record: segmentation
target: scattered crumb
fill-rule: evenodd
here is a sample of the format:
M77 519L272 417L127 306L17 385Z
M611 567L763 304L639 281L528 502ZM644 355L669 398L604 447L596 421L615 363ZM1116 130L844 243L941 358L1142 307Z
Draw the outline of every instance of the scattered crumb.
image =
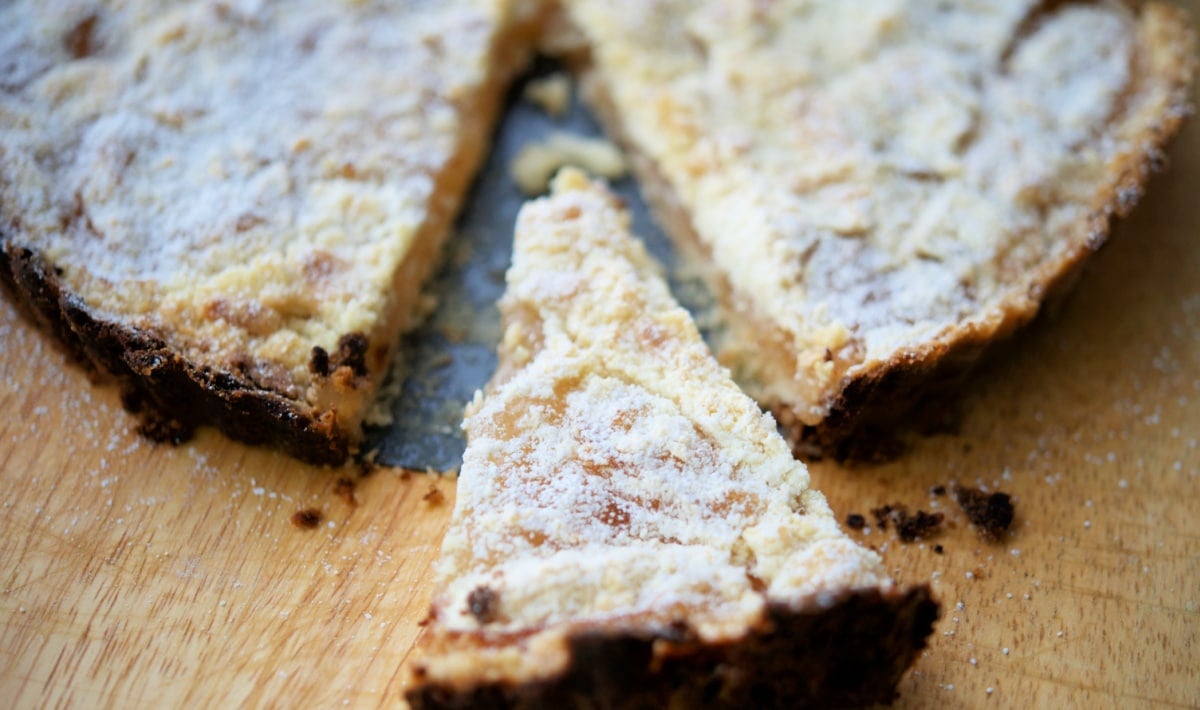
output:
M357 463L359 476L364 478L370 475L378 467L377 460L379 452L379 448L373 448L359 459Z
M320 524L322 517L322 513L316 509L310 508L298 511L291 517L292 524L301 529L314 529Z
M354 480L346 477L341 477L336 481L333 492L337 496L343 500L351 507L357 507L358 503L355 494L356 484Z
M853 530L862 530L866 524L865 518L861 514L853 513L848 515L846 521L846 525Z
M586 137L562 132L555 132L543 142L532 142L524 146L510 165L510 173L525 195L536 195L545 192L552 177L564 166L576 166L594 175L612 180L626 176L628 167L624 156L614 144L606 140Z
M163 416L152 410L146 409L141 412L142 421L137 430L142 436L156 443L169 443L177 446L190 440L194 434L194 427L173 418Z
M947 488L943 485L935 485L930 490L931 494L935 496L940 496L945 495Z
M570 102L572 85L569 76L565 73L560 71L528 82L524 88L522 98L540 108L548 114L556 118L560 117L566 113Z
M445 501L445 497L441 490L437 488L435 484L430 484L428 492L423 496L423 500L432 506L440 505Z
M393 405L402 393L404 384L407 374L407 364L404 358L394 353L388 366L388 372L372 400L364 416L363 423L368 426L379 427L389 426L394 422Z
M959 487L954 491L957 502L966 514L972 525L976 527L982 537L990 541L997 541L1009 528L1015 515L1010 496L1003 492L986 493L978 489Z
M937 544L932 548L935 553L940 555L944 553L944 548L941 544Z
M941 513L928 513L919 509L914 515L909 513L907 507L899 503L882 506L871 510L878 526L882 529L887 529L889 523L894 525L899 539L903 542L910 542L931 537L939 531L945 516Z
M897 528L901 541L908 542L928 537L937 532L944 519L943 513L935 513L929 514L924 511L918 510L916 515L906 518L902 518L897 524Z

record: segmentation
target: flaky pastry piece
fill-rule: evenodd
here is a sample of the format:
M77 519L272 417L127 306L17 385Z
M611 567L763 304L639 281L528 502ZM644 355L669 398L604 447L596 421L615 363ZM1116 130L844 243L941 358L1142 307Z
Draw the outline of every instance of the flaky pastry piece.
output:
M236 439L275 445L312 462L339 462L351 451L398 336L419 314L420 290L487 143L497 106L510 77L523 65L537 27L540 3L517 0L452 0L448 2L229 2L133 0L128 2L14 0L0 5L0 278L36 318L88 363L123 380L130 405L148 409L156 435L181 439L197 424L214 424Z
M840 456L884 440L922 397L951 388L988 347L1034 317L1044 303L1066 292L1087 257L1105 241L1113 219L1130 211L1186 113L1195 59L1195 37L1185 13L1162 3L893 0L848 3L841 0L654 0L562 0L563 18L577 40L569 53L586 74L583 93L632 155L634 171L660 220L677 242L695 251L715 286L731 331L718 353L743 385L801 440Z
M656 265L628 231L628 216L610 193L571 168L557 176L551 197L528 203L520 213L502 310L506 327L497 375L469 409L464 425L468 438L453 515L437 568L436 596L406 696L414 707L507 706L825 706L890 701L900 676L923 646L938 611L925 586L902 591L888 577L877 554L856 544L841 532L828 505L775 428L774 421L735 385L705 346L687 312L674 302Z

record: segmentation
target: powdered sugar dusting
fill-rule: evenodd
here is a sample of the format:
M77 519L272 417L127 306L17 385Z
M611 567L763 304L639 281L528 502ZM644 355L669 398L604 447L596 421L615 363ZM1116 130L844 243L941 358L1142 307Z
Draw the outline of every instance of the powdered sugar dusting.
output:
M1107 189L1109 160L1132 147L1118 144L1121 97L1132 81L1135 30L1129 12L1115 4L1070 4L1024 24L1026 16L1042 12L1033 0L999 3L900 2L853 6L838 2L644 2L633 0L574 0L564 4L590 44L596 74L631 145L650 160L682 206L732 294L725 304L738 335L729 342L766 398L793 406L802 423L817 424L847 378L929 345L967 323L978 332L995 330L1011 312L1033 314L1041 282L1094 237L1087 221L1097 192Z
M302 399L309 380L307 361L314 344L334 353L340 336L395 327L392 285L432 207L437 182L460 148L467 110L492 74L491 44L509 18L507 3L497 0L432 3L341 3L181 2L71 3L68 8L27 0L0 7L0 26L26 43L0 43L0 68L28 60L41 70L15 84L1 77L0 212L20 218L6 238L45 253L63 272L61 278L95 311L136 327L153 328L196 363L226 371L237 358L261 361L275 388ZM73 57L60 39L73 32L87 35Z
M705 638L739 638L762 613L765 601L820 606L842 590L890 584L877 556L851 542L840 532L821 494L808 489L808 474L754 403L737 389L707 351L689 317L675 304L641 245L627 236L625 216L608 194L575 171L564 171L556 181L554 197L528 204L519 220L508 292L502 304L507 326L500 373L489 395L476 399L465 425L469 437L453 521L444 543L437 617L439 628L501 633L557 625L559 629L598 623L635 624L654 619L683 621ZM479 589L487 589L487 605L480 607Z

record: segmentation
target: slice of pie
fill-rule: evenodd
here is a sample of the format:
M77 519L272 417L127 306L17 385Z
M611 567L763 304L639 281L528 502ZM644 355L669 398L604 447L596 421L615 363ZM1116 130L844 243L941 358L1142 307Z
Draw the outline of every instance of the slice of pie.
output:
M839 528L822 494L810 488L806 468L794 460L770 417L736 386L706 348L688 314L674 302L656 266L628 231L628 216L607 190L568 168L556 179L551 197L529 203L521 212L502 310L506 326L496 377L470 407L464 426L469 439L458 487L458 498L438 569L438 592L407 697L414 707L538 705L553 707L631 705L645 707L846 705L892 700L897 680L923 646L938 611L925 586L902 592L888 577L878 555L852 542Z
M606 125L628 147L643 190L676 241L697 250L723 303L731 333L721 357L792 432L837 453L886 430L922 396L961 375L989 345L1032 318L1042 303L1072 284L1084 260L1104 242L1113 218L1130 210L1184 116L1195 62L1195 38L1184 12L1159 3L894 0L849 3L842 0L561 0L566 19L582 39L575 59L587 68L584 90Z
M123 380L133 401L155 412L165 434L179 437L196 424L214 424L236 439L273 444L311 462L340 462L354 445L362 417L386 369L393 343L418 312L419 291L485 147L502 92L524 60L536 29L538 3L513 0L453 0L445 2L254 1L125 2L13 0L0 5L0 270L0 276L39 319L83 359Z

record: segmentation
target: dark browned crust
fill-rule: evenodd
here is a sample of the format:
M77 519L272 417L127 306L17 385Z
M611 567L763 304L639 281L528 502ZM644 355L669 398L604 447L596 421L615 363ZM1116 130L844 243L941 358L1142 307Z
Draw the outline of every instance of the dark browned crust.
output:
M670 628L657 633L587 632L570 638L567 669L557 676L519 684L482 682L468 687L439 685L422 676L422 666L415 667L416 686L406 694L414 710L429 708L628 708L705 707L751 708L852 707L894 701L898 681L924 647L939 612L927 586L884 594L876 590L845 593L828 608L795 610L784 605L771 605L764 622L738 642L707 646L694 641L686 628Z
M987 493L978 489L958 486L955 490L955 498L973 526L977 529L983 539L993 542L1000 540L1009 529L1014 519L1014 508L1010 496L1002 492Z
M966 324L918 348L900 352L888 360L846 375L822 422L807 426L796 417L790 402L761 401L775 416L797 455L803 458L831 457L841 461L887 461L905 449L900 436L909 431L945 427L946 410L955 408L962 385L977 365L1043 311L1054 311L1078 280L1089 257L1104 245L1116 221L1128 215L1141 197L1150 175L1166 167L1165 148L1191 112L1189 93L1196 67L1196 37L1186 12L1162 3L1128 3L1139 16L1138 32L1143 32L1148 13L1155 13L1157 35L1151 38L1135 71L1147 84L1165 89L1168 97L1163 112L1148 126L1125 125L1128 151L1113 161L1109 183L1099 188L1080 238L1066 254L1036 270L1022 299L1004 305L991 322ZM626 149L644 195L660 223L678 245L712 263L687 214L658 170L630 141L600 79L589 74L590 60L588 48L580 47L563 58L571 67L588 79L586 96L607 131ZM710 286L729 304L731 287L721 274L709 274ZM1045 3L1034 10L1033 22L1057 3ZM753 329L771 333L770 323L756 323ZM738 316L753 319L752 313Z
M0 278L14 298L37 323L55 335L73 356L94 369L117 377L125 391L125 403L141 407L150 418L150 425L180 432L170 437L180 441L195 427L211 423L230 437L247 443L271 445L303 460L318 464L339 464L349 453L350 441L346 432L337 426L332 415L322 416L275 392L267 390L233 374L196 366L171 349L160 336L99 318L61 282L59 273L33 250L12 243L0 233Z
M918 352L901 353L869 372L845 378L837 398L824 419L816 426L805 425L798 421L789 405L777 402L769 403L769 407L797 455L807 458L830 457L843 462L883 462L894 458L906 448L900 437L911 430L930 430L932 419L942 417L947 407L953 407L964 383L983 358L1001 348L1000 344L1033 319L1033 314L1008 319L996 332L971 330L950 343L939 343ZM1073 268L1082 268L1082 257Z

